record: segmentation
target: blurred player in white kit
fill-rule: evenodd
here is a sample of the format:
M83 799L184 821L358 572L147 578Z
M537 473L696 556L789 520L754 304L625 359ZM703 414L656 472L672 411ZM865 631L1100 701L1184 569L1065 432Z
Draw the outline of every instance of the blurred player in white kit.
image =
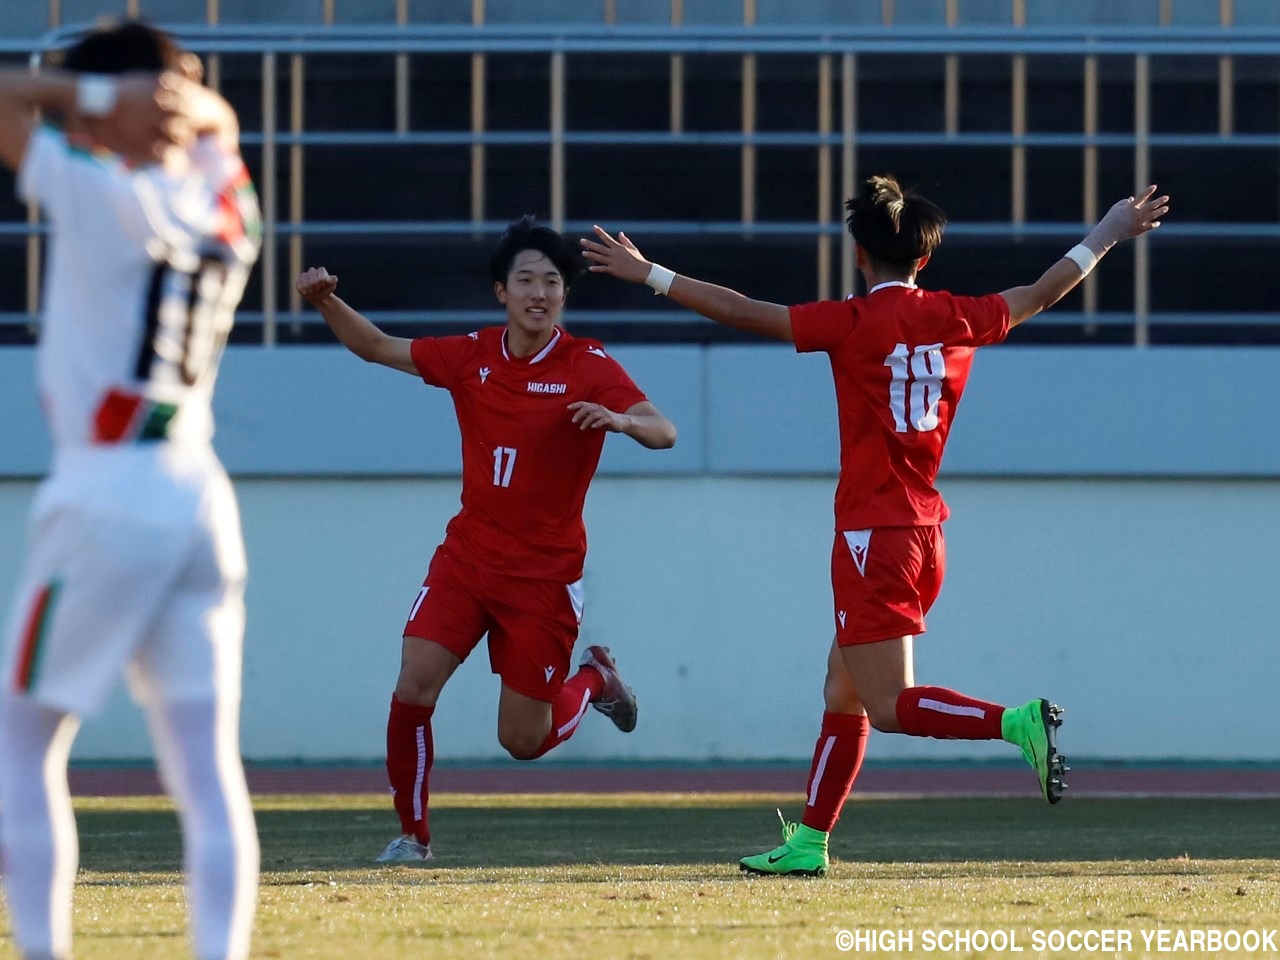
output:
M246 957L257 893L259 850L238 744L246 563L235 493L212 448L211 401L219 360L260 241L258 205L239 151L237 116L224 99L199 84L199 61L164 34L137 22L96 29L66 51L59 67L42 72L0 71L0 160L17 171L19 199L40 204L52 228L37 363L41 399L54 443L52 470L34 498L24 574L13 602L0 669L0 826L13 939L26 960L63 960L71 952L71 897L79 856L67 781L67 760L81 718L100 710L123 671L148 718L162 779L181 811L193 944L200 960Z

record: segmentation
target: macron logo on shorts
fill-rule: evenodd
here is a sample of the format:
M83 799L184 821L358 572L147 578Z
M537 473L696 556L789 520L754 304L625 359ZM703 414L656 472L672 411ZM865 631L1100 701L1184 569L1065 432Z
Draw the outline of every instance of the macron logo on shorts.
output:
M842 629L845 627L847 614L845 610L839 610L837 615L840 626Z
M544 672L546 677L546 682L549 684L554 674L555 670L555 666L548 666L544 668Z
M869 541L872 533L871 529L842 532L859 573L865 577L865 570L869 548Z

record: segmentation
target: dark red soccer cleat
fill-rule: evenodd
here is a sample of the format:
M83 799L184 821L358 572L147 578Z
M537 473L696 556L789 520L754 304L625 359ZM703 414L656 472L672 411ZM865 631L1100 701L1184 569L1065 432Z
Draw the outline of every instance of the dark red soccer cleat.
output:
M591 707L609 717L618 729L626 734L633 731L637 722L637 700L631 688L622 680L607 647L593 645L586 648L580 666L589 666L597 670L604 679L604 686L600 694L591 701Z

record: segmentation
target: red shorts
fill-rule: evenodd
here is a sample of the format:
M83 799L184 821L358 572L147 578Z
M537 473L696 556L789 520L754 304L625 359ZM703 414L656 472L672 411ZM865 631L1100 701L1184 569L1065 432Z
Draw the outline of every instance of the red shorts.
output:
M835 608L837 644L843 646L876 642L925 632L925 616L939 594L945 567L945 545L941 525L917 527L887 527L836 533L832 556L832 580Z
M404 636L434 641L465 660L487 632L491 671L501 676L504 686L532 698L548 702L555 700L567 675L581 619L583 600L581 579L573 584L495 574L464 562L440 546L433 557L427 575L404 629Z

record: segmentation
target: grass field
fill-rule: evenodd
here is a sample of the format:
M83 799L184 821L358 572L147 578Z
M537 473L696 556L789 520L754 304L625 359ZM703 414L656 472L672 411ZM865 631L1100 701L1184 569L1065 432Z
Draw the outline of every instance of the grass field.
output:
M924 937L939 931L1007 931L1024 956L1175 956L1144 947L1141 930L1273 931L1280 926L1280 805L1276 800L1086 799L1051 807L1024 799L860 799L850 804L833 839L833 869L826 880L746 878L737 871L736 857L776 845L775 805L797 813L795 795L445 795L433 799L433 829L438 858L431 867L376 868L371 861L396 831L386 796L257 797L264 875L252 956L291 958L628 958L632 960L837 957L838 930L910 935L913 949L857 951L885 956L1009 956L1011 951L953 949L945 938L931 951ZM77 960L186 957L177 822L165 801L134 798L77 801L83 851L75 907ZM1133 930L1128 950L1037 949L1036 932ZM0 958L16 957L5 920Z

